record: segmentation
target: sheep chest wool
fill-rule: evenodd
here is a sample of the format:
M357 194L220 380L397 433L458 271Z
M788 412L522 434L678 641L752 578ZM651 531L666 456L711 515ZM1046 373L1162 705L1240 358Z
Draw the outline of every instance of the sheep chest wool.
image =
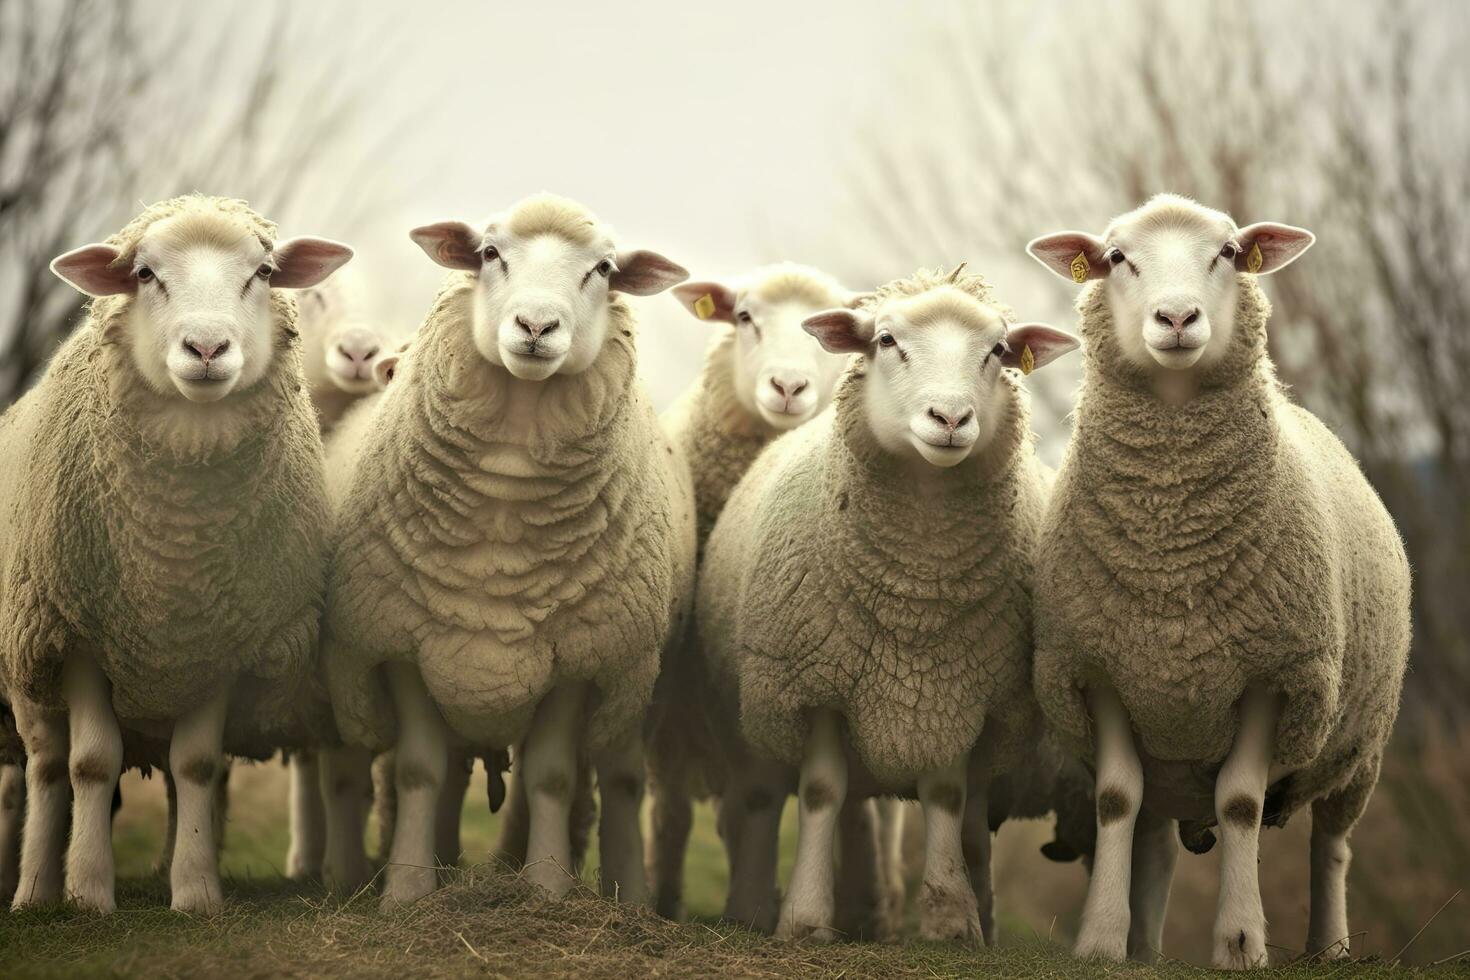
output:
M377 666L392 659L417 662L433 701L459 736L476 745L506 747L523 737L538 703L558 683L589 680L595 687L586 728L589 746L602 747L637 733L657 675L661 649L692 594L694 513L685 463L665 437L635 377L634 317L623 299L614 298L606 343L589 370L542 381L534 411L512 418L503 372L475 350L469 332L474 278L456 272L443 287L395 381L382 395L353 459L345 510L360 517L339 527L330 582L325 663L339 727L347 741L385 749L396 739L396 720Z
M273 290L274 356L264 379L228 400L234 422L196 444L163 438L145 423L164 411L164 400L144 383L118 336L127 328L127 296L94 300L86 320L62 346L40 384L0 419L0 457L6 461L0 497L0 661L12 692L43 704L58 704L61 664L68 651L93 655L111 682L114 708L127 728L167 725L229 682L234 692L224 735L227 752L262 755L301 733L295 705L303 679L314 664L322 601L326 512L321 446L314 413L302 384L294 300ZM276 228L238 202L183 197L148 209L108 242L129 256L149 224L192 208L220 210L248 225L268 245Z
M983 729L996 735L995 769L1009 765L1038 720L1030 690L1030 550L1044 507L1044 480L1031 450L1024 396L1015 377L1002 379L1012 390L987 459L933 497L918 497L894 457L880 450L862 416L863 365L855 361L840 384L833 405L819 418L771 445L731 496L709 542L698 616L724 684L738 684L742 729L756 747L787 763L799 765L807 732L805 710L829 706L844 715L853 749L881 788L909 789L916 774L949 765L974 745Z
M1100 363L1122 363L1101 284L1092 284L1078 299L1088 360L1077 425L1047 516L1038 561L1037 695L1052 725L1079 750L1091 749L1082 687L1091 677L1106 678L1116 687L1141 739L1149 794L1164 793L1209 818L1213 772L1233 745L1239 696L1252 681L1266 681L1283 695L1274 762L1297 770L1284 787L1279 816L1375 768L1394 721L1409 643L1409 570L1400 538L1383 506L1342 444L1312 415L1285 400L1265 352L1266 299L1252 276L1242 274L1233 346L1184 408L1161 405L1140 376L1135 384L1099 377Z

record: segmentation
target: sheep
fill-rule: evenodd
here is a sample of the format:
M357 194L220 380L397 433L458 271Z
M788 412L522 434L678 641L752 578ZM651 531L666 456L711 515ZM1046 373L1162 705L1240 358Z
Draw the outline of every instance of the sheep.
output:
M419 227L411 237L450 274L352 455L346 506L363 518L335 529L323 661L339 730L349 744L396 751L397 821L383 899L386 908L412 901L433 890L433 811L451 743L479 750L525 744L519 760L530 809L527 878L555 897L571 888L568 818L579 743L593 753L603 802L600 831L604 891L637 903L646 895L637 814L645 777L640 731L664 644L681 629L693 592L694 518L688 466L662 433L635 373L635 316L619 294L652 295L686 278L685 270L652 251L616 251L611 234L585 208L559 197L539 196L522 201L478 231L459 221Z
M1041 324L1012 325L982 279L958 269L948 275L924 271L882 287L855 310L833 309L807 318L804 326L833 353L856 353L827 412L762 452L730 497L709 539L698 589L697 615L717 686L738 686L741 729L756 750L783 764L800 766L800 828L795 870L781 910L778 937L833 939L832 849L836 814L848 795L916 794L923 807L927 833L920 931L927 939L983 938L961 844L961 818L969 789L983 795L991 772L1007 770L1039 726L1039 713L1029 693L1031 546L1040 523L1047 480L1032 450L1027 400L1014 366L1029 372L1077 346L1074 338Z
M823 272L791 262L760 269L732 283L711 281L681 284L672 292L693 317L718 325L698 378L660 418L665 431L689 461L694 487L699 551L731 490L760 451L775 437L814 417L827 405L847 357L827 353L800 325L805 316L851 302L855 295ZM656 911L669 918L682 919L683 864L692 820L691 793L703 789L717 793L725 786L724 760L731 750L712 726L703 659L692 629L669 657L660 674L649 721L648 766L653 795L651 873ZM759 911L738 904L746 889L731 889L737 903L725 912L734 921L755 922ZM733 724L727 734L739 739ZM746 870L732 865L732 875Z
M68 773L71 779L72 815L65 894L80 905L106 913L115 907L110 820L114 789L131 740L167 739L167 767L176 778L180 834L170 873L172 908L208 914L222 905L211 813L223 752L266 755L305 724L295 708L301 680L312 666L322 604L325 506L320 439L302 381L294 302L282 289L312 286L350 258L347 246L314 237L276 242L276 226L237 201L195 195L152 205L109 240L70 251L51 263L54 273L93 298L86 319L56 354L38 385L0 418L0 644L0 667L27 753L26 819L17 908L61 898Z
M395 349L395 339L374 314L366 282L350 268L315 287L299 292L298 329L302 336L304 369L312 400L319 414L324 438L356 401L380 388L374 375L374 365L381 357Z
M1075 429L1047 515L1038 556L1036 692L1049 721L1072 748L1095 757L1097 853L1076 952L1112 960L1157 955L1174 858L1173 821L1192 821L1192 845L1218 822L1223 850L1212 956L1219 969L1266 964L1266 929L1257 876L1258 831L1312 805L1310 952L1345 957L1348 949L1345 891L1347 836L1370 796L1394 721L1410 640L1410 574L1402 542L1385 508L1337 436L1283 393L1265 344L1270 307L1257 280L1290 264L1315 241L1310 231L1272 222L1240 227L1227 215L1174 195L1161 195L1113 221L1101 237L1069 231L1036 239L1027 249L1050 270L1085 284L1077 303L1087 351ZM1129 889L1149 895L1147 922L1129 919ZM1143 882L1130 881L1130 867L1143 869Z
M19 865L25 794L24 747L16 728L14 716L7 702L0 697L0 905L8 905L14 895L19 879Z

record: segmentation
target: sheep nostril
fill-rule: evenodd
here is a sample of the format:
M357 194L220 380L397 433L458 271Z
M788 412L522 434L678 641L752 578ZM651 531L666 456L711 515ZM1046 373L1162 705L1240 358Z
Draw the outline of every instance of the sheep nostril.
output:
M955 428L961 428L969 422L973 416L973 409L964 413L954 425Z
M551 320L540 327L539 331L536 331L537 336L548 334L556 330L559 326L559 320Z
M211 359L228 350L229 344L228 340L213 344L194 342L185 340L183 344L185 350L192 353L199 359L207 364Z
M1197 321L1199 317L1199 310L1195 309L1188 314L1183 320L1183 325L1188 326Z
M801 393L809 384L804 381L795 384L791 389L789 393L789 397L794 397Z
M771 378L770 381L771 386L780 394L784 397L788 397L786 389L781 382L775 378Z
M364 353L362 357L364 361L369 360L376 356L379 352L381 348L374 346Z
M1167 327L1174 327L1174 322L1172 318L1162 311L1156 311L1155 318L1157 322Z
M957 427L957 423L953 421L946 415L930 407L928 413L931 417L942 425L951 430Z

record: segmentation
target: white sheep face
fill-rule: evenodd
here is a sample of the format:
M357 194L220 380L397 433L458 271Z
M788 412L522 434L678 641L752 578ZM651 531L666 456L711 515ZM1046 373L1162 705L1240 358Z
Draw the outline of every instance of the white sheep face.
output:
M328 240L297 238L268 249L252 231L222 215L195 212L177 215L157 221L144 232L129 267L119 264L119 250L106 244L88 245L59 257L51 265L58 275L91 296L132 294L126 336L133 362L146 383L159 394L176 392L192 403L217 402L236 390L247 390L265 376L272 363L275 325L270 298L272 286L303 287L319 282L352 256L350 248Z
M557 374L576 375L591 366L602 350L609 326L609 293L619 291L642 295L659 292L688 277L685 270L654 252L617 252L611 235L578 205L557 198L537 197L521 203L505 215L492 220L481 234L462 222L446 222L415 229L410 236L439 264L476 273L471 330L476 349L488 360L523 380L542 381Z
M1080 282L1103 278L1116 337L1124 356L1138 367L1172 370L1206 369L1224 357L1234 333L1239 271L1267 274L1290 263L1315 241L1310 232L1281 224L1259 223L1240 230L1230 216L1175 195L1158 195L1141 207L1112 221L1100 239L1080 232L1064 232L1034 240L1027 251L1054 271Z
M986 449L996 432L1004 389L1000 376L1003 366L1017 366L1022 351L1029 347L1033 369L1078 346L1074 337L1037 323L1009 327L1000 311L957 289L945 286L915 296L889 299L870 315L835 309L808 319L805 326L830 350L860 350L868 357L864 411L877 443L891 454L916 458L937 467L952 467Z
M333 387L350 394L360 394L376 390L374 371L376 362L390 347L390 340L384 332L353 318L336 308L340 300L329 290L312 289L303 291L298 298L300 332L308 345L305 351L306 373L314 385L318 378L327 380Z
M811 419L827 405L848 358L827 352L803 327L803 321L812 314L849 301L852 294L816 271L794 266L778 266L766 275L758 274L749 282L733 287L715 282L686 283L675 290L676 296L694 316L730 323L735 331L731 381L737 401L744 410L776 430L789 430Z

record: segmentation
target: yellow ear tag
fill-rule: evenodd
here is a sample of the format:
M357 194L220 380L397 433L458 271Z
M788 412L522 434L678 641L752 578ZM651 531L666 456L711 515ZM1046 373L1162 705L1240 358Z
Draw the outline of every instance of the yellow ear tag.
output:
M1029 345L1024 345L1020 358L1019 363L1020 368L1023 375L1029 375L1034 369L1034 355Z
M1070 262L1070 271L1075 282L1081 283L1087 280L1090 269L1090 265L1084 252L1079 252L1077 256Z
M708 319L715 313L715 303L711 294L708 293L701 296L694 304L694 311L701 320Z
M1259 246L1259 242L1255 242L1248 254L1246 264L1248 271L1252 273L1257 273L1263 265L1263 256Z

